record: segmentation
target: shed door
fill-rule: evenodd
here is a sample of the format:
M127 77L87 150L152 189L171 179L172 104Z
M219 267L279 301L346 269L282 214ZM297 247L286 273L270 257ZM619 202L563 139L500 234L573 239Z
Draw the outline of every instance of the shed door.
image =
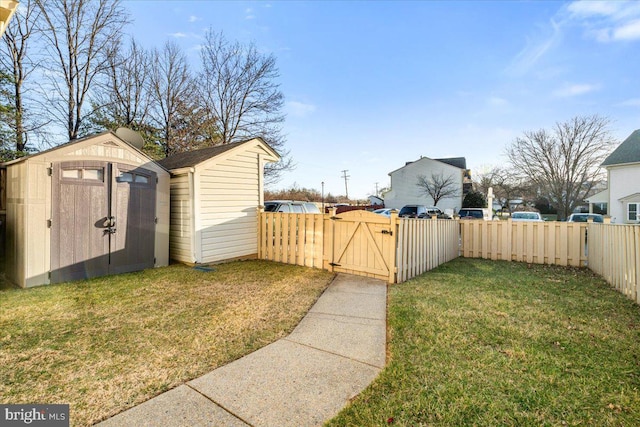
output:
M53 169L51 244L51 283L139 270L154 266L155 210L155 198L156 176L154 172L145 169L105 162L91 161L55 163Z

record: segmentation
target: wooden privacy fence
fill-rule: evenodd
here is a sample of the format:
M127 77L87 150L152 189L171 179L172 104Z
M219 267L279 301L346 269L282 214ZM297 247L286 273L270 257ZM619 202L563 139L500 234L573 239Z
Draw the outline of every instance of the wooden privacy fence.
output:
M586 243L588 223L560 222L505 221L474 221L460 220L462 256L498 260L516 261L532 263L582 267L587 264Z
M620 292L640 304L640 227L636 225L596 224L590 224L588 235L588 265L590 269L601 276Z
M399 283L417 276L459 256L459 240L458 221L449 220L400 219L397 231L397 282Z
M390 218L364 211L353 211L340 214L296 214L259 212L259 258L269 260L383 279L389 283L397 283L410 279L458 256L459 233L456 221L450 220L402 219L393 214Z

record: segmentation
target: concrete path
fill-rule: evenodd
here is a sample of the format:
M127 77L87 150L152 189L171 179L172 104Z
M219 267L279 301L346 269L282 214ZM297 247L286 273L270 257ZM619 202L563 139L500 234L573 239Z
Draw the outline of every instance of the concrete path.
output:
M302 321L290 335L257 351L126 411L99 424L100 427L126 426L297 426L317 426L333 417L355 396L374 380L385 364L386 350L386 284L381 281L348 275L338 275Z

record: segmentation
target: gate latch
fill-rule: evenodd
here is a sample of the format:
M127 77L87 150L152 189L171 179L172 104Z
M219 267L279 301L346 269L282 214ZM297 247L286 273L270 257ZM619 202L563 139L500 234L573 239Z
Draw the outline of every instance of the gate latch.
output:
M381 233L383 234L387 234L391 236L393 235L393 231L389 230L382 230Z

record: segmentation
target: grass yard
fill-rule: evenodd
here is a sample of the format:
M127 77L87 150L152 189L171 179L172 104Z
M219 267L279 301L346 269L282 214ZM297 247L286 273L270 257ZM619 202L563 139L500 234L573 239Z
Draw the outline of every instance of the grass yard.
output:
M333 278L329 272L261 261L247 261L217 265L214 272L203 272L181 265L67 284L48 286L25 290L0 290L0 403L69 403L71 410L71 424L75 426L89 425L119 412L251 352L288 334L301 319Z
M413 280L389 288L389 363L379 378L332 421L328 426L575 426L637 426L640 422L640 308L589 271L554 267L459 258Z

